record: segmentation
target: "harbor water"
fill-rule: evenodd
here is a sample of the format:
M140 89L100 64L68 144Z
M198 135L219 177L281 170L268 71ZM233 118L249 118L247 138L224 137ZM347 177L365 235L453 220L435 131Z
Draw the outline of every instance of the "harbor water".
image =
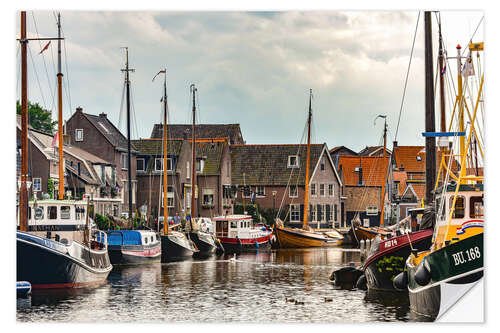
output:
M35 293L25 299L17 298L17 321L22 322L83 322L102 323L129 322L242 323L310 323L396 321L419 321L409 311L408 296L403 293L374 294L359 290L344 290L333 285L329 278L332 271L350 264L360 265L360 254L359 249L340 248L284 249L217 256L204 259L193 259L169 263L122 267L114 267L105 284L93 288Z

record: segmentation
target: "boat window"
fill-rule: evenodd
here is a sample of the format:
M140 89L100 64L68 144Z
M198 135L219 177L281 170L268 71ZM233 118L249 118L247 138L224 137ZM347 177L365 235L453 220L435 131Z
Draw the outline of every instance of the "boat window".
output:
M475 196L474 196L470 198L470 217L473 218L482 218L484 217L483 212L483 197Z
M237 221L231 221L230 227L233 228L237 228Z
M28 220L31 219L31 207L28 207Z
M42 220L44 217L44 207L36 207L35 210L35 220Z
M76 207L75 210L75 216L76 214L75 218L78 220L80 220L84 219L85 215L85 208L81 207Z
M61 219L70 219L70 206L61 206Z
M149 238L145 237L144 242L146 245L148 243L148 239Z
M154 242L154 238L152 235L150 238L151 243L152 242Z
M453 213L453 217L451 218L464 218L465 214L465 198L462 196L457 196L455 204L455 208ZM454 196L450 197L450 210L452 210L454 197L452 197Z
M52 220L57 219L57 206L49 206L47 207L48 211L48 219Z

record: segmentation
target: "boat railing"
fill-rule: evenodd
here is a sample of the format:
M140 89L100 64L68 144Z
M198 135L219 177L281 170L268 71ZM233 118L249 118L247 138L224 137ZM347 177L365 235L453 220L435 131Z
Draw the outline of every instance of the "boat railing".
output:
M93 229L91 232L91 248L93 249L97 249L102 250L106 249L108 245L107 238L107 234L103 231L97 229Z

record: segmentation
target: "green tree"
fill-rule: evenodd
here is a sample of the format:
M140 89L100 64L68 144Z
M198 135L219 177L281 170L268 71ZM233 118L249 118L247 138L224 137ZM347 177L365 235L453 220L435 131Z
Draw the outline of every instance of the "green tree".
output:
M28 102L28 122L33 128L50 134L54 134L55 128L57 121L52 121L52 113L49 111L42 108L38 103L34 103ZM21 105L18 99L16 102L16 113L21 115Z

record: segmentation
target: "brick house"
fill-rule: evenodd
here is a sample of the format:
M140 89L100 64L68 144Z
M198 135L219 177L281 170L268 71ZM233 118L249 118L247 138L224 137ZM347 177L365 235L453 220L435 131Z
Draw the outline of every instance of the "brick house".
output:
M66 123L66 130L70 138L70 145L84 150L102 159L111 165L116 165L115 172L111 177L117 190L117 197L121 199L120 213L128 213L129 209L128 196L128 188L127 139L113 124L104 113L95 115L84 113L82 108L78 107L76 111ZM132 146L131 154L132 194L132 208L135 213L136 207L136 194L137 190L136 169L136 156L137 152Z
M289 226L301 227L303 222L305 188L306 158L306 145L290 144L271 144L267 145L231 145L231 183L235 186L249 186L252 194L238 194L234 201L240 203L253 201L261 209L277 209L281 206L286 216L285 221ZM334 226L342 226L344 222L344 204L341 199L342 193L342 182L339 176L325 144L311 144L310 169L309 225L315 228L330 228Z
M230 159L228 138L219 138L207 139L196 139L196 151L195 212L196 216L211 217L222 215L225 210L233 211L228 189L223 190L230 187ZM138 200L138 206L152 207L149 210L153 216L158 216L158 207L160 207L159 215L163 216L163 199L159 197L163 190L163 160L162 139L151 138L147 139L133 140L133 144L138 152L137 158ZM181 218L191 214L191 177L192 141L188 139L168 139L167 148L168 215L172 216L178 213Z
M342 175L344 184L344 194L346 197L346 211L347 225L351 226L351 221L358 214L361 221L365 226L378 226L380 222L381 205L385 204L385 221L390 215L390 204L389 199L391 195L390 189L391 179L390 157L384 158L380 156L348 156L346 155L339 158L339 171ZM386 185L386 194L382 203L381 201L381 192L384 181Z
M91 195L95 207L95 211L102 214L118 214L117 210L120 199L115 198L109 189L112 183L111 176L115 167L102 159L81 149L65 144L63 148L64 170L64 181L65 195L70 194L71 198L81 199L84 193ZM59 170L59 164L58 145L52 135L30 128L28 132L29 150L29 171L33 185L29 191L29 197L33 197L35 192L39 200L45 195L49 195L48 186L49 179L53 180L54 186L53 198L58 198ZM18 125L17 135L20 143L20 121ZM18 146L18 156L20 152Z

